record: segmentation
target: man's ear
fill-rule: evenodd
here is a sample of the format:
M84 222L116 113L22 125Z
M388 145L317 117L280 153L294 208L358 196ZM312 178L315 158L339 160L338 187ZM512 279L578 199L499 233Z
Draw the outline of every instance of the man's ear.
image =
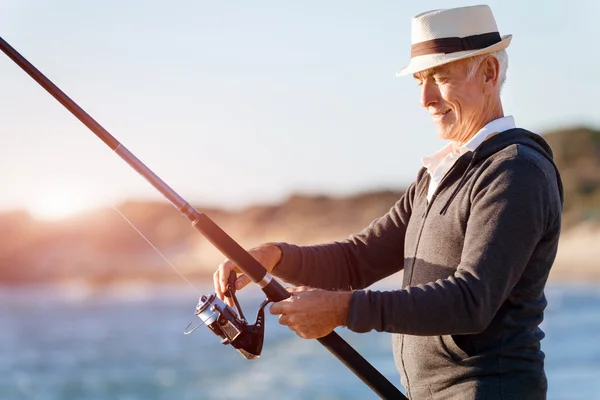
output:
M492 93L496 89L499 82L500 66L499 62L497 58L493 56L489 56L484 60L482 64L484 80L483 82L484 86L484 93L488 94Z

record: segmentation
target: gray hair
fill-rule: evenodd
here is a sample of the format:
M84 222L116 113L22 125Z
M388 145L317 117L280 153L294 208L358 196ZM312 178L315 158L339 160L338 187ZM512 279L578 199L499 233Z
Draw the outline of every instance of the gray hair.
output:
M506 50L503 49L497 52L480 55L469 58L469 63L468 68L467 79L471 79L474 75L483 60L490 56L494 56L498 61L500 66L499 77L499 86L501 90L506 80L506 74L508 66L508 56Z

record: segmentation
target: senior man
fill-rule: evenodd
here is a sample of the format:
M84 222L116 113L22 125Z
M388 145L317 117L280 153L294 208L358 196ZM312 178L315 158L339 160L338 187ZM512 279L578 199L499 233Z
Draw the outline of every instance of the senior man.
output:
M279 321L304 338L319 338L341 325L355 332L382 331L393 333L394 357L410 399L544 399L547 387L540 341L545 336L539 327L546 304L544 287L556 253L560 230L563 198L559 174L553 161L550 146L538 135L516 127L512 116L504 116L500 93L508 67L506 51L512 36L500 36L491 10L486 5L425 12L413 18L411 61L398 75L412 74L421 88L421 104L430 113L439 135L450 142L435 154L423 158L423 167L400 200L386 214L346 240L313 246L269 242L251 250L251 254L276 276L299 287L289 289L293 296L271 306L271 313L280 315ZM402 289L390 291L370 291L363 288L403 269ZM214 274L216 292L222 298L233 263L225 260ZM250 280L242 274L235 284L240 289Z

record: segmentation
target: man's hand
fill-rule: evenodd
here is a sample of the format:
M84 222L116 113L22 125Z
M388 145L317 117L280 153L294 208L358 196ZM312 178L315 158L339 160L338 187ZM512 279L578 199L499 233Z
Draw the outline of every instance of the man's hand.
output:
M266 243L247 251L270 273L280 260L282 256L281 249L276 245L272 243ZM230 260L226 259L219 266L217 270L213 275L215 291L218 297L231 307L234 306L231 298L223 296L226 291L231 270L237 273L241 272ZM237 277L235 284L235 290L243 289L252 280L247 276L242 274Z
M335 292L309 288L305 287L287 288L292 297L273 304L270 308L271 314L279 315L279 323L287 326L291 329L299 336L306 339L311 339L323 337L330 333L338 326L346 325L346 321L350 302L351 292Z

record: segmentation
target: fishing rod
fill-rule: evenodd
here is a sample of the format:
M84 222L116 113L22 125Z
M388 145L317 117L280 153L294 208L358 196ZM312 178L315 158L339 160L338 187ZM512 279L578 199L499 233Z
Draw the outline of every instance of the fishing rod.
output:
M101 140L143 177L156 189L176 208L191 221L192 225L244 273L261 288L267 297L259 309L256 323L250 326L243 316L235 295L231 278L227 295L233 298L240 315L224 303L214 294L201 297L194 313L201 319L202 323L186 333L190 333L203 324L207 324L212 331L223 339L223 344L231 344L247 359L257 358L261 353L264 334L264 308L268 302L278 302L291 296L285 288L268 273L265 268L205 214L198 211L187 202L105 129L0 36L0 49L88 128ZM383 399L406 399L406 397L353 348L336 333L333 332L317 340L370 388Z

